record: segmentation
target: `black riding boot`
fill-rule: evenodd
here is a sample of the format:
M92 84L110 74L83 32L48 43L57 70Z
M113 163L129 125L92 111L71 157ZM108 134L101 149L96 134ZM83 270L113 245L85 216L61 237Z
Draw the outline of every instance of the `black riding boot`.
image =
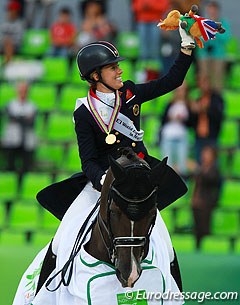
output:
M49 246L48 250L44 259L40 274L36 292L36 295L46 281L49 276L55 268L56 266L56 256L52 251L52 241Z
M174 249L173 248L174 252L174 259L170 264L170 270L173 277L180 291L182 292L182 282L180 270L178 262L176 253Z

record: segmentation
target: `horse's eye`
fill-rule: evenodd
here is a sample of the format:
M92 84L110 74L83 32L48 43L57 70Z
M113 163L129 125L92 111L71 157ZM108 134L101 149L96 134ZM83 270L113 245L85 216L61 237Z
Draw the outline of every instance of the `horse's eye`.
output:
M121 212L119 208L117 207L115 207L111 209L110 208L110 212L112 216L117 216L121 214Z

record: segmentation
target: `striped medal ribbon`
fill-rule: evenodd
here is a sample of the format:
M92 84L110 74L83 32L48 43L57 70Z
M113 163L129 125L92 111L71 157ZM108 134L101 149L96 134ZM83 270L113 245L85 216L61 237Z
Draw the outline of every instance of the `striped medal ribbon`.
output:
M118 114L121 107L121 101L120 96L118 90L116 90L115 97L115 103L111 117L108 125L106 125L94 106L93 104L91 95L89 89L87 99L89 107L91 111L91 113L94 118L96 122L99 126L101 130L107 134L106 139L105 137L105 142L110 145L115 143L116 141L116 137L113 133L112 135L111 132L112 130Z

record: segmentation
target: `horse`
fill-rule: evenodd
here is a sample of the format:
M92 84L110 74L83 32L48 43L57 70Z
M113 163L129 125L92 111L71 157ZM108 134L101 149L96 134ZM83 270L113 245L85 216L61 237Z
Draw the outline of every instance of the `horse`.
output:
M141 262L146 256L148 252L149 238L156 219L157 211L157 186L153 184L157 174L158 168L152 171L147 163L133 153L125 149L117 163L112 157L110 160L110 170L106 178L102 191L100 209L96 223L93 229L90 241L87 243L85 248L88 253L97 258L114 265L117 277L123 287L133 287L135 283L141 275Z
M82 292L76 292L82 284L79 274L83 273L83 268L105 264L103 268L110 268L109 272L104 273L112 276L110 282L118 297L127 288L132 290L135 286L139 289L145 288L146 282L154 289L158 291L152 282L161 283L156 287L165 287L162 292L167 288L178 293L179 289L170 270L170 260L166 246L155 228L155 224L158 218L158 205L159 177L163 176L166 171L166 160L151 168L147 162L138 156L130 149L121 150L121 156L116 160L110 157L109 161L110 165L101 193L100 199L80 229L70 256L64 265L59 264L44 283L30 304L43 304L47 301L51 304L71 304L71 298L74 293L78 294L76 298L82 297ZM59 291L60 287L64 287L64 297L69 290L69 299L57 302L55 297L51 302L49 296ZM99 300L99 295L95 302L81 299L81 304L102 304L104 300ZM105 286L98 282L98 291L102 291ZM160 250L162 255L156 255L153 259L154 246L157 254ZM92 263L84 263L84 256L90 259ZM86 280L89 285L96 274ZM153 231L158 242L152 241ZM150 259L154 262L153 266L149 266ZM51 284L56 284L53 290ZM177 302L167 304L181 304ZM88 275L89 270L84 269ZM143 270L144 276L141 282ZM149 265L143 267L144 263ZM148 273L148 278L144 275ZM115 304L112 300L110 304ZM79 256L82 266L79 262Z

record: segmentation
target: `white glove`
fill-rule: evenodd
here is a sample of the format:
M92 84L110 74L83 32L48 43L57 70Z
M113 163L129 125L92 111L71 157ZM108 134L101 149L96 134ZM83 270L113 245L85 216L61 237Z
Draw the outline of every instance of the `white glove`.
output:
M103 185L106 177L106 174L105 174L101 177L100 184Z
M181 21L180 19L179 24L179 31L181 38L181 45L183 48L187 48L191 49L195 48L195 44L194 40L192 36L187 34L185 30L181 28L181 24L180 26Z

